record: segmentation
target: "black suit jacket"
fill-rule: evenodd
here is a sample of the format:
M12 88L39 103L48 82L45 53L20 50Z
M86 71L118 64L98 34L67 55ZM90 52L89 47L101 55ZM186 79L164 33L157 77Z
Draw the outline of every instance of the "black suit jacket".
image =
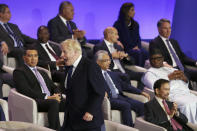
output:
M145 102L144 109L145 120L155 124L161 126L165 128L169 131L171 131L174 129L171 126L170 122L168 120L167 116L165 112L156 99L157 98L153 98L152 100L146 103ZM174 115L174 117L172 117L184 127L182 128L188 131L192 131L191 130L186 124L188 121L188 120L185 115L180 112L179 111L179 116ZM173 104L172 102L166 101L167 104L170 109L172 108Z
M67 27L63 22L59 16L58 14L55 18L51 19L48 23L48 27L50 34L50 38L51 40L59 43L67 39L71 39L72 38L72 34L68 29ZM70 21L70 25L72 29L73 31L73 29L77 29L77 28L76 24L72 21ZM80 40L81 45L84 45L86 41L86 40L85 36L82 40Z
M110 76L112 80L119 92L119 95L121 95L125 97L127 97L123 94L123 90L124 91L131 93L137 94L141 94L142 91L132 86L128 83L122 80L121 77L122 76L120 72L116 72L108 71L108 73ZM112 95L110 89L107 84L106 82L107 87L106 85L105 88L105 89L108 94L108 96L111 100L112 99Z
M22 42L24 45L25 47L26 45L27 44L31 44L35 42L36 42L36 40L29 37L23 34L20 30L16 24L8 23L8 24L11 29L15 34ZM14 41L9 35L2 25L0 23L0 42L3 41L5 41L7 44L10 51L14 48Z
M39 99L45 99L43 98L47 95L44 93L42 93L41 87L36 77L29 67L28 67L25 65L22 67L14 70L13 76L14 82L15 82L17 91L36 100ZM58 93L60 92L56 86L54 85L52 81L44 71L38 70L42 76L45 82L47 87L51 94L52 96L54 93Z
M112 55L109 50L105 42L103 41L99 44L95 45L93 50L94 54L98 51L100 50L104 50L107 51L109 56L111 60L111 63L109 69L112 70L113 70L114 64L113 60L112 59ZM130 58L129 59L129 60L125 58L121 60L120 61L121 65L124 69L124 64L134 64L134 60ZM118 51L124 51L122 47L115 43L114 46L114 48Z
M35 46L38 52L39 59L38 64L38 66L48 69L48 65L49 65L51 70L54 71L52 70L56 70L56 63L55 61L51 61L49 56L43 47L42 47L40 42L38 41L36 45ZM60 57L61 55L61 49L57 46L50 43L49 44L52 48L56 54L56 55Z
M64 128L67 121L72 121L70 123L73 129L78 130L85 130L91 128L100 127L103 123L104 122L103 118L103 114L101 108L101 107L103 100L105 91L104 88L105 84L104 79L101 75L101 71L99 67L96 63L92 62L86 58L82 57L72 76L71 81L71 86L69 89L65 89L64 85L66 73L63 78L65 78L61 81L62 89L66 94L66 107L67 111L65 113L64 123L63 128ZM86 111L93 115L93 120L89 122L87 122L82 119Z
M167 48L164 43L160 36L157 37L153 40L150 42L149 51L150 52L155 48L156 48L160 49L164 57L164 62L165 60L168 64L172 65L172 60L170 56L170 54L167 49ZM169 39L175 51L183 65L186 65L184 64L195 66L196 61L193 60L185 55L182 51L177 41L173 39Z

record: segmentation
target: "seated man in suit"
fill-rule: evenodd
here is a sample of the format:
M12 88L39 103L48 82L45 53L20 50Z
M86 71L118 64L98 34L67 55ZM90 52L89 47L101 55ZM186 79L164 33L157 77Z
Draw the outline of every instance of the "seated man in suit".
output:
M170 21L166 19L160 19L157 24L159 34L160 35L150 42L149 51L150 52L154 49L156 48L161 50L162 54L163 55L165 64L167 64L183 71L188 75L190 80L195 81L197 82L196 75L197 77L197 61L187 57L181 49L177 41L173 39L169 38L171 34L171 28ZM191 69L190 69L186 67L185 66L185 65L189 65L195 67Z
M53 41L60 43L65 40L68 39L76 39L81 43L79 44L84 45L86 42L86 38L84 37L85 35L85 31L81 30L78 29L76 25L72 20L73 20L74 12L74 8L71 2L67 1L62 1L59 7L59 13L56 17L52 19L48 22L48 26L50 34L50 39Z
M64 66L64 60L60 57L61 55L61 51L60 47L51 43L50 44L49 37L49 32L47 27L45 26L40 26L37 32L38 42L35 46L37 49L39 58L38 62L38 66L42 67L51 71L52 78L55 82L56 81L54 77L53 76L54 72L59 71L60 71L61 67Z
M62 51L62 55L65 61L65 65L68 66L67 73L63 73L61 84L62 89L66 95L66 108L64 122L62 129L64 131L101 131L101 127L104 123L103 115L101 107L104 98L105 90L104 92L105 83L103 83L104 79L103 79L101 71L98 65L94 62L93 62L82 56L82 51L79 43L77 40L69 39L61 43Z
M36 40L33 39L23 34L22 33L16 24L9 23L9 21L11 17L11 13L8 6L5 4L0 4L0 38L1 52L5 55L7 54L8 57L12 57L16 58L18 66L20 66L25 63L24 62L22 57L23 55L23 47L36 41Z
M5 69L4 70L5 66L4 66L2 61L0 58L0 98L3 98L2 88L3 84L7 84L12 88L14 88L14 84L12 75L4 71Z
M164 58L160 50L156 48L150 52L150 62L152 67L148 69L148 70L145 74L142 80L147 87L153 89L154 86L153 86L155 82L159 79L165 79L170 81L170 92L169 97L170 101L173 101L177 103L179 108L180 108L180 111L188 117L189 122L191 122L195 124L197 124L197 96L191 93L188 87L188 80L187 78L182 71L178 70L174 68L164 66L163 64Z
M123 124L133 127L134 126L133 123L131 114L131 110L133 110L140 116L142 116L144 113L144 107L143 109L144 104L136 100L129 98L128 97L124 95L122 91L126 91L132 93L139 94L143 95L149 99L150 99L150 96L146 93L134 87L133 87L129 84L122 81L120 77L118 72L114 72L108 71L111 61L107 51L101 50L96 53L96 58L97 64L101 67L103 76L107 84L106 89L106 96L108 96L111 104L111 108L114 109L120 110L122 114L122 118Z
M127 68L124 68L125 63L132 63L133 65L132 58L133 57L129 57L128 54L126 54L121 46L117 44L118 42L118 37L119 39L118 33L116 28L112 27L107 27L104 31L104 38L103 42L99 44L94 46L93 52L95 53L100 50L105 50L107 51L109 55L111 60L112 60L109 68L112 71L116 71L129 74L130 80L137 80L139 82L138 87L138 88L143 90L144 86L141 82L141 79L144 73L142 72L138 72L126 69Z
M177 105L174 101L174 103L169 101L167 101L170 90L170 85L168 80L162 79L158 79L154 84L155 97L150 101L144 104L144 114L145 120L157 125L161 126L165 128L169 131L192 131L186 124L188 121L187 117L178 110Z
M49 77L45 72L37 69L38 57L38 53L36 49L32 47L26 50L24 56L23 56L25 64L21 67L16 69L13 74L13 78L16 85L16 87L17 91L29 97L33 98L36 102L38 107L38 111L41 112L48 112L48 114L49 128L57 130L60 126L59 119L59 111L64 111L65 109L65 105L64 100L60 100L60 92Z

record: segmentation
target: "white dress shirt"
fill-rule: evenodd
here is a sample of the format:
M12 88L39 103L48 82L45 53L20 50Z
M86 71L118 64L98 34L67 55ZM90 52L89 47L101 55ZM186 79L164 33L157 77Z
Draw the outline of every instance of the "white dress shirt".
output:
M46 43L41 43L41 45L44 49L48 55L51 61L56 61L56 60L53 56L48 50L46 47L46 44L49 48L50 49L56 54L55 52L48 42Z

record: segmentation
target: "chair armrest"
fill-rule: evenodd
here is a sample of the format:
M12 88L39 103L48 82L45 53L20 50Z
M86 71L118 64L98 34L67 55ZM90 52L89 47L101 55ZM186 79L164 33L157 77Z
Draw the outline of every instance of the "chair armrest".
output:
M130 98L137 100L144 103L148 102L148 100L145 96L136 94L130 93L123 91L123 94L129 97Z
M154 98L155 94L154 95L154 90L150 89L146 87L144 88L144 92L148 93L150 95L150 99Z
M122 124L114 122L107 120L105 120L105 123L106 131L138 131L140 130L127 126L126 126Z
M197 131L197 124L195 124L188 122L187 125L195 131Z
M190 90L190 94L191 93L197 96L197 91Z
M8 105L7 101L6 101L2 99L0 99L0 104L2 108L5 115L6 122L7 121L9 121L8 109Z
M2 67L2 71L3 70L8 73L11 74L13 74L14 68L3 65Z
M106 120L111 120L111 107L110 102L108 98L104 97L104 98L103 102L102 107L104 118Z
M133 126L141 131L168 131L166 129L162 127L151 123L144 120L143 117L140 117L136 118L135 126Z
M32 123L36 124L37 122L37 105L34 99L31 98L26 96L19 93L14 89L11 89L11 90L8 97L8 102L9 110L10 120L15 121L20 121Z
M144 68L139 66L131 65L125 65L125 68L129 70L131 70L137 72L146 72L148 70Z

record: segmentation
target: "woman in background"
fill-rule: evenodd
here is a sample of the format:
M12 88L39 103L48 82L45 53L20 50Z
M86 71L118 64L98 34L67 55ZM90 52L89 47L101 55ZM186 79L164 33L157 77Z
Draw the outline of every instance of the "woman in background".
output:
M134 4L132 3L124 3L121 7L119 12L119 16L117 21L114 23L114 27L118 30L119 38L120 42L123 44L125 51L126 52L132 57L135 59L135 64L140 66L143 67L146 59L148 59L148 52L145 50L141 48L141 39L139 33L139 24L133 19L135 14Z

